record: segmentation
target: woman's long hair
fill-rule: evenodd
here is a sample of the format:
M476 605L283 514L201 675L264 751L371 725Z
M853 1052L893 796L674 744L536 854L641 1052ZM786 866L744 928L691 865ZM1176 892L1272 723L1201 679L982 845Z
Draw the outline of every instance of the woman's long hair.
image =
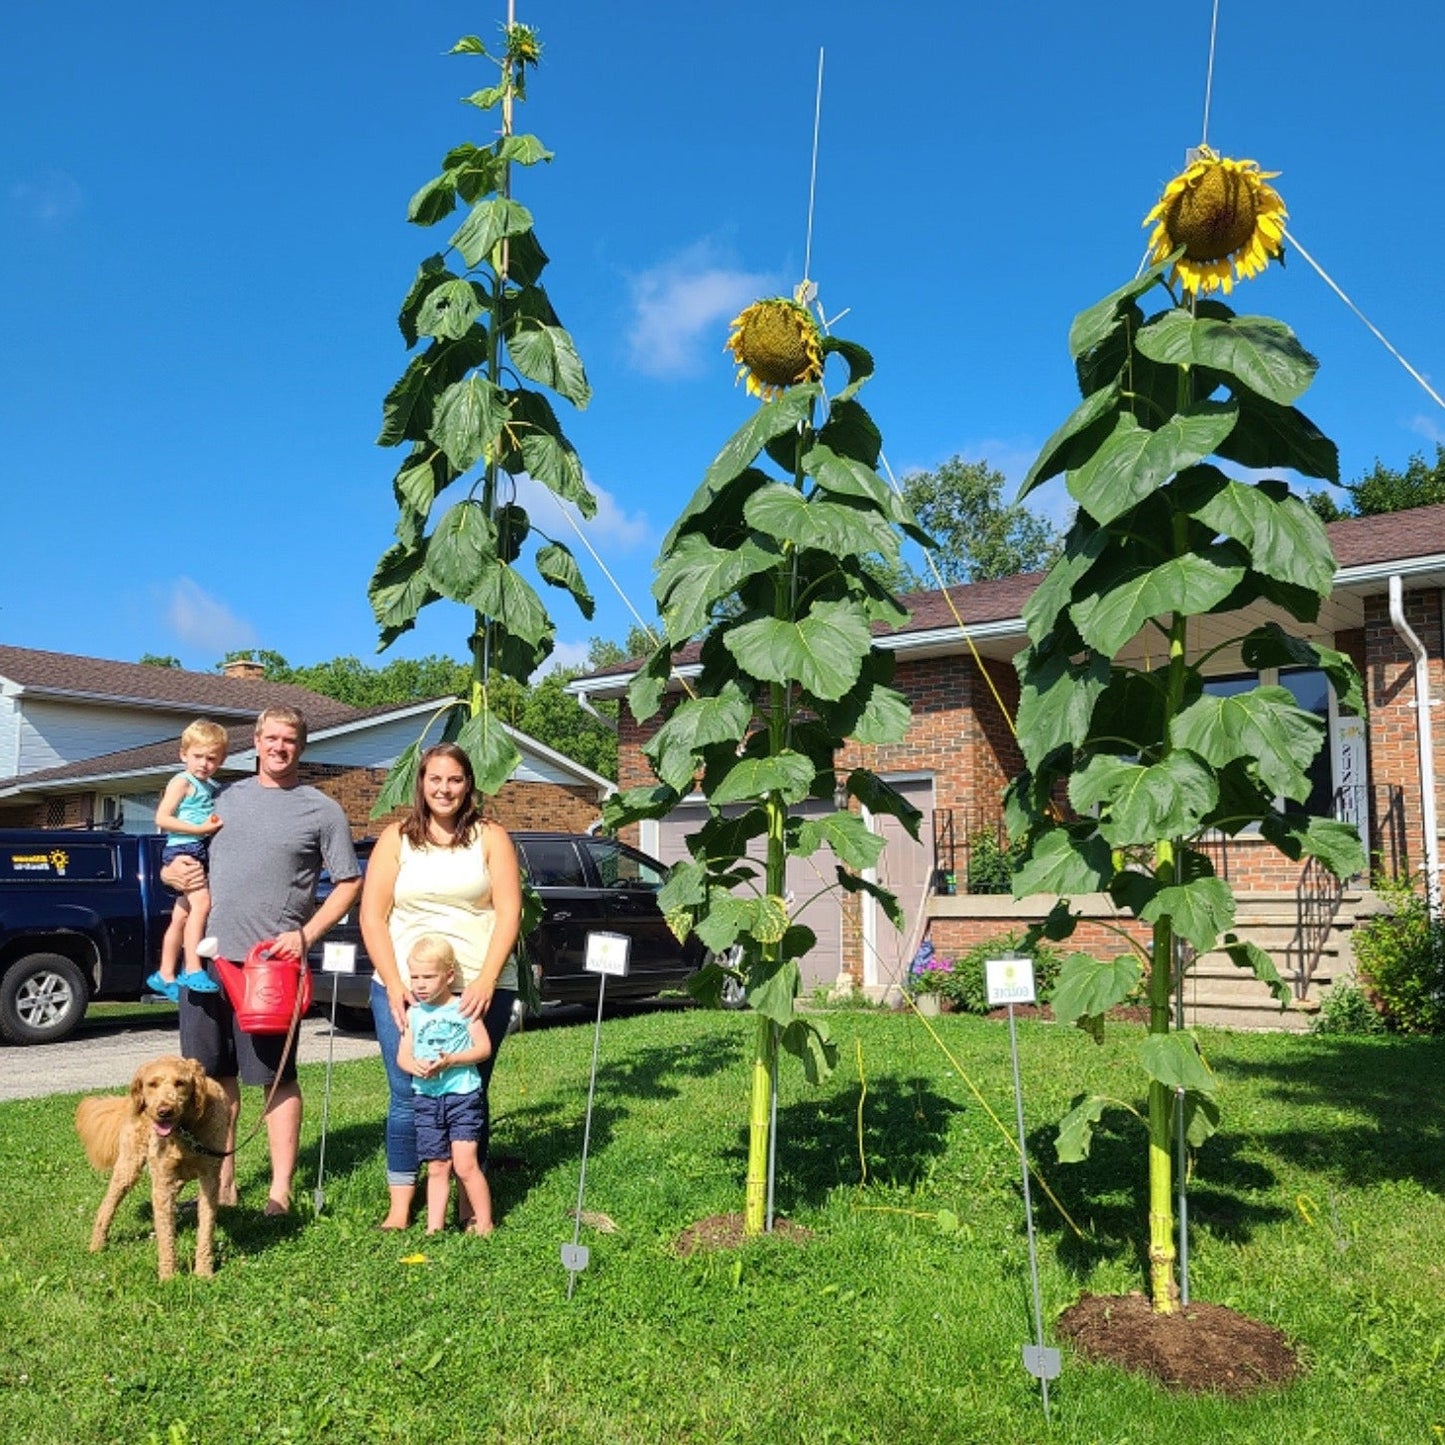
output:
M465 847L470 845L483 823L476 788L474 769L466 753L454 744L443 741L427 749L420 759L415 780L412 805L400 821L400 833L415 847L438 846L430 843L427 826L431 816L425 795L424 784L428 764L435 758L444 758L456 763L463 771L467 792L457 816L456 841L453 846Z

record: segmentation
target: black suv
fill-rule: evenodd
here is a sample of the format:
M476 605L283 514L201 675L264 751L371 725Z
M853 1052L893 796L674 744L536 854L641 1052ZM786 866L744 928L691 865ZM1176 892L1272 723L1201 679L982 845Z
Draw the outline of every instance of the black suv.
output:
M523 961L532 967L543 1003L596 1001L599 977L584 970L587 934L596 931L619 933L630 938L630 972L626 978L608 977L607 998L646 998L666 989L682 988L704 961L705 950L695 937L681 944L668 929L655 897L668 872L663 864L626 844L601 836L524 831L512 833L525 878L543 899L544 919L523 942ZM330 1009L333 977L337 979L338 1008L349 1027L370 1019L370 967L354 914L348 914L327 936L328 942L348 942L357 945L357 974L328 975L321 972L323 945L315 946L309 955L318 1006ZM364 866L370 847L364 842L357 847Z

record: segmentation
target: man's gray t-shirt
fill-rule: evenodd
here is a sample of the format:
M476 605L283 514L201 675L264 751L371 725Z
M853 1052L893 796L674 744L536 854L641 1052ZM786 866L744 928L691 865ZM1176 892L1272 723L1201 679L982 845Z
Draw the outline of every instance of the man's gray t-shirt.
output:
M255 943L301 927L315 913L314 889L322 864L337 881L358 877L360 871L345 814L336 802L312 786L266 787L253 777L225 788L214 807L224 826L211 838L209 870L212 909L206 931L217 938L221 956L239 963Z

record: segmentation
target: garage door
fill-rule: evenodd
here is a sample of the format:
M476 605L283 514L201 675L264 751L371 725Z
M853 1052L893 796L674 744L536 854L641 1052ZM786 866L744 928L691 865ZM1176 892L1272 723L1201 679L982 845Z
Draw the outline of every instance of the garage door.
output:
M864 898L862 921L865 987L880 990L901 984L921 934L921 921L931 886L933 863L931 848L934 789L932 777L916 776L884 778L923 814L917 842L891 815L870 815L869 826L884 838L885 846L877 870L877 881L896 895L905 919L902 932L895 928L882 908L869 897Z
M815 948L800 961L803 991L808 994L818 985L832 987L842 969L842 914L835 872L836 863L830 849L822 849L810 859L790 859L786 882L794 897L794 920L808 925L818 938ZM708 814L704 803L686 800L657 825L656 849L648 848L645 836L643 846L668 864L690 858L685 839L702 825ZM800 817L824 816L834 811L831 802L810 799L789 811ZM754 839L749 854L761 862L765 855L765 839Z

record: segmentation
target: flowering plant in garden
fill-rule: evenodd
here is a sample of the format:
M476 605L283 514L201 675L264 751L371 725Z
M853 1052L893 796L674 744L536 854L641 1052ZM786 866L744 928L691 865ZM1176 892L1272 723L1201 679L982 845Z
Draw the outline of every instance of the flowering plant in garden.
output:
M1049 893L1060 901L1035 936L1065 940L1076 928L1069 896L1100 891L1152 931L1147 949L1119 930L1126 951L1108 960L1077 952L1064 959L1051 1002L1057 1018L1101 1037L1106 1015L1144 983L1150 1026L1137 1056L1148 1086L1145 1120L1148 1135L1150 1287L1155 1310L1175 1310L1172 1166L1176 1094L1187 1142L1198 1148L1219 1125L1218 1081L1191 1034L1171 1029L1170 999L1185 957L1216 949L1267 983L1284 1005L1290 997L1267 952L1234 933L1235 895L1196 842L1204 831L1254 829L1292 860L1314 857L1343 878L1364 865L1354 828L1305 813L1309 765L1324 741L1324 724L1277 684L1221 696L1205 687L1205 667L1222 654L1251 670L1305 667L1325 672L1344 711L1361 709L1360 679L1347 656L1290 630L1277 619L1313 624L1334 583L1335 563L1322 523L1270 468L1337 481L1337 449L1296 406L1319 365L1285 325L1268 317L1243 315L1198 293L1232 284L1227 262L1233 256L1240 279L1256 274L1276 252L1284 208L1252 163L1226 163L1209 156L1171 184L1152 216L1170 249L1146 272L1076 318L1068 339L1083 400L1046 445L1024 481L1024 492L1062 472L1078 510L1061 555L1023 609L1030 642L1016 660L1021 682L1017 729L1025 766L1006 794L1008 833L1024 854L1013 876L1014 895ZM1102 1114L1121 1100L1083 1094L1060 1125L1059 1158L1083 1159ZM1151 314L1141 304L1176 272L1192 302L1167 297ZM1197 618L1211 616L1210 646L1201 648ZM1226 473L1210 457L1245 470L1246 481Z
M926 945L919 950L910 966L906 988L910 994L939 993L945 992L953 973L953 960L937 955L930 945Z

